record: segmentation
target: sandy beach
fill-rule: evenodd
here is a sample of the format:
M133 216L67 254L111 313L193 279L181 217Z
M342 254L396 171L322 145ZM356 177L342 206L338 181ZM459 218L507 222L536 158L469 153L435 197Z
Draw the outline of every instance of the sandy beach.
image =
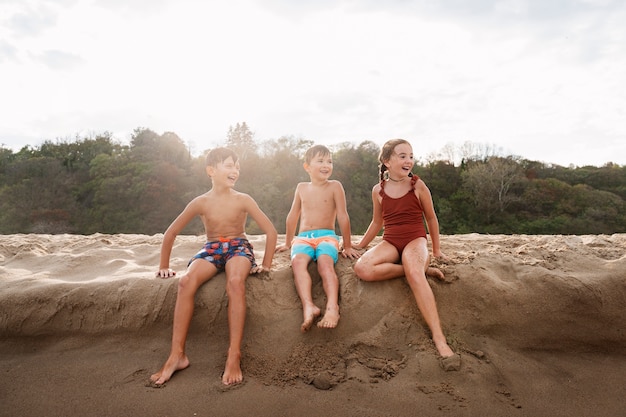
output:
M277 254L271 272L247 279L247 318L242 361L245 382L233 387L222 386L221 380L228 340L224 273L218 275L199 290L187 348L191 364L158 390L145 385L150 375L159 369L169 352L177 279L155 279L162 235L21 235L0 235L0 416L501 416L624 416L626 401L626 234L583 236L480 235L476 234L441 236L441 247L451 261L439 265L447 281L429 280L437 301L443 327L451 347L463 357L459 372L443 371L425 324L404 279L373 283L360 282L352 271L353 260L340 259L336 266L340 282L341 321L336 329L317 329L304 334L299 331L302 314L286 252ZM204 244L202 236L178 236L170 264L181 276L190 257ZM317 305L325 306L324 295L318 275L311 265ZM250 236L258 259L262 258L263 236Z

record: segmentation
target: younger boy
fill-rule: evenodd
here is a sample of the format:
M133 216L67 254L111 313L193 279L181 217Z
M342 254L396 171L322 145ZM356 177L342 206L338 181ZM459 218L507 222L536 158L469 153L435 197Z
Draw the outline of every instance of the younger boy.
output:
M185 352L185 344L194 308L195 294L201 285L222 271L226 271L226 289L228 300L229 346L222 383L228 385L239 383L243 378L240 361L246 309L245 288L246 279L250 273L257 273L270 270L278 235L272 223L249 195L235 191L233 187L239 176L240 167L237 156L231 149L217 148L209 152L206 159L206 172L212 182L212 187L208 192L193 199L167 229L162 242L159 269L155 276L165 278L174 276L175 272L169 268L169 260L175 238L195 216L200 216L205 228L207 243L189 262L186 274L180 277L174 315L172 342L169 356L162 368L149 379L153 385L160 386L170 379L173 373L189 366L189 360ZM252 246L245 236L245 225L248 213L266 234L265 250L262 265L256 265Z
M343 248L341 252L344 257L359 258L359 253L352 248L350 222L347 211L345 193L342 184L335 180L329 180L333 169L332 155L324 145L316 145L306 151L303 167L310 177L310 182L302 182L297 185L293 202L286 219L286 235L285 244L277 248L278 252L291 249L292 267L296 289L302 303L304 320L301 326L302 333L308 331L317 317L321 315L321 311L314 303L312 297L312 280L307 268L310 261L317 261L317 266L327 298L326 310L323 317L316 325L321 328L335 328L340 318L338 300L339 284L334 265L338 261L339 245L339 238L335 233L335 220L339 225L343 240ZM294 237L298 219L300 220L298 236Z

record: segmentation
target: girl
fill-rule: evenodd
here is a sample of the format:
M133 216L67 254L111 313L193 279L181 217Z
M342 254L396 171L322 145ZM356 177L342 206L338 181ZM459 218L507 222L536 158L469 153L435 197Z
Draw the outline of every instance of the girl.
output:
M433 256L437 258L445 258L440 249L438 220L435 213L430 191L423 181L411 173L414 163L413 151L409 142L403 139L396 139L385 142L379 155L380 182L372 188L373 213L372 220L362 240L356 245L357 249L365 248L384 226L383 240L363 254L354 267L356 275L364 281L380 281L405 276L415 298L418 307L431 331L433 341L442 360L442 366L447 370L458 370L460 366L460 356L451 350L442 331L433 292L426 278L427 273L443 280L443 273L435 268L428 268L429 260L426 229L423 222L425 218L432 241Z

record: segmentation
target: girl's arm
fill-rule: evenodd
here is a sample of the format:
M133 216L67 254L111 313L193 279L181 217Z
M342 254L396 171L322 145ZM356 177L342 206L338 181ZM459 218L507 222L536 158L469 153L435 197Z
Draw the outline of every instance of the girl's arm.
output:
M444 256L440 248L440 239L438 219L435 212L432 196L429 189L424 182L420 179L416 185L416 193L421 203L432 244L433 257L440 258Z

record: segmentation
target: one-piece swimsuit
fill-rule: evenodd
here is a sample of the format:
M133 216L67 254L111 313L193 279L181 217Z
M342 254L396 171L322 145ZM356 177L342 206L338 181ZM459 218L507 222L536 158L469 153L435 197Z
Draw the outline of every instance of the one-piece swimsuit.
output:
M385 181L381 181L381 185L380 194L382 198L382 212L384 228L383 239L393 245L401 255L406 245L417 238L422 237L426 237L426 230L423 218L423 210L420 202L415 193L415 184L420 177L413 175L411 178L411 189L404 196L397 198L389 197L384 191Z

